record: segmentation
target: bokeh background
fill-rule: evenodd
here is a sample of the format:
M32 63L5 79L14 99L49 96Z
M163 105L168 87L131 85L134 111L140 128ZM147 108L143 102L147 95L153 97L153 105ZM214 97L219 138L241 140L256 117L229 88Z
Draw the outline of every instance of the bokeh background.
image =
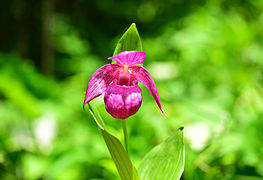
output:
M127 123L130 134L130 147L132 160L136 166L147 152L169 136L180 126L185 126L186 164L182 179L221 179L258 180L263 178L263 26L263 0L141 0L127 0L123 1L113 0L76 0L72 1L52 0L35 1L31 0L10 0L1 2L0 11L0 179L6 180L21 179L67 179L71 180L78 179L118 179L118 175L102 137L88 111L83 111L82 105L88 80L98 67L110 62L106 58L112 56L116 43L131 23L135 22L142 39L143 46L147 56L144 66L149 70L156 82L163 107L169 118L163 116L147 89L142 86L144 102L137 114L128 119ZM122 139L121 123L106 113L102 98L98 98L97 103L110 132Z

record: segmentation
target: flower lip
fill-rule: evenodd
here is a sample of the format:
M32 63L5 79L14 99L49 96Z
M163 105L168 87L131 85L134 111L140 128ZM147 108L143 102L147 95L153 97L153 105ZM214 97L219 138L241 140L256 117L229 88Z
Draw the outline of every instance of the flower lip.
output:
M107 112L110 114L115 118L120 119L125 119L132 115L136 113L140 107L142 102L142 92L139 86L136 84L132 86L120 85L115 84L117 83L113 83L111 84L110 84L105 92L104 100L106 107Z

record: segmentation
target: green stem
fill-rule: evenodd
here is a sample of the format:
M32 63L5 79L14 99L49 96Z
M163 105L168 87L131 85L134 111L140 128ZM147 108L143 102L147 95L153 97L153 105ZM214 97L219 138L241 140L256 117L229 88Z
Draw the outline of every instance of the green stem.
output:
M122 121L122 125L124 137L125 147L126 150L128 155L129 155L128 144L128 137L126 123L126 119L123 119Z

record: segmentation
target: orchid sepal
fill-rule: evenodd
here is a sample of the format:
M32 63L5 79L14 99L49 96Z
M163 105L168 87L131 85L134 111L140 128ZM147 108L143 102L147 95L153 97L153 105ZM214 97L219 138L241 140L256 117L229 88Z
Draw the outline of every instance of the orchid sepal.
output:
M92 76L89 81L87 88L83 106L83 110L86 104L95 98L99 96L104 93L109 84L115 79L117 75L120 70L120 65L116 64L107 64L98 69Z
M141 51L125 51L120 53L115 56L109 57L108 60L112 60L113 59L119 64L123 65L127 65L131 66L129 65L143 64L144 61L146 56L145 52Z
M130 66L129 69L138 82L139 82L145 85L150 92L157 104L163 114L167 117L167 116L162 107L160 101L159 95L154 81L152 77L148 71L143 67L135 65L134 66Z

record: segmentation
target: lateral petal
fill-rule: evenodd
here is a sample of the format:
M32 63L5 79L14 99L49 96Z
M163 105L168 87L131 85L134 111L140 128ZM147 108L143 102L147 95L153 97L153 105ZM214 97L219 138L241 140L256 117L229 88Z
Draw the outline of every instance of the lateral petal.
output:
M143 64L146 55L145 52L139 51L125 51L120 53L115 56L107 58L110 60L113 59L119 64L124 65L130 65Z
M83 106L83 110L85 105L86 104L90 101L99 96L103 93L109 84L115 79L116 79L118 72L119 74L120 69L120 65L116 64L107 64L98 69L92 76L89 81L87 88Z
M167 116L164 111L161 105L159 95L155 84L153 79L148 71L144 68L140 66L136 66L130 66L129 69L130 71L136 79L139 82L145 85L148 89L155 100L158 106L164 115L167 117Z

